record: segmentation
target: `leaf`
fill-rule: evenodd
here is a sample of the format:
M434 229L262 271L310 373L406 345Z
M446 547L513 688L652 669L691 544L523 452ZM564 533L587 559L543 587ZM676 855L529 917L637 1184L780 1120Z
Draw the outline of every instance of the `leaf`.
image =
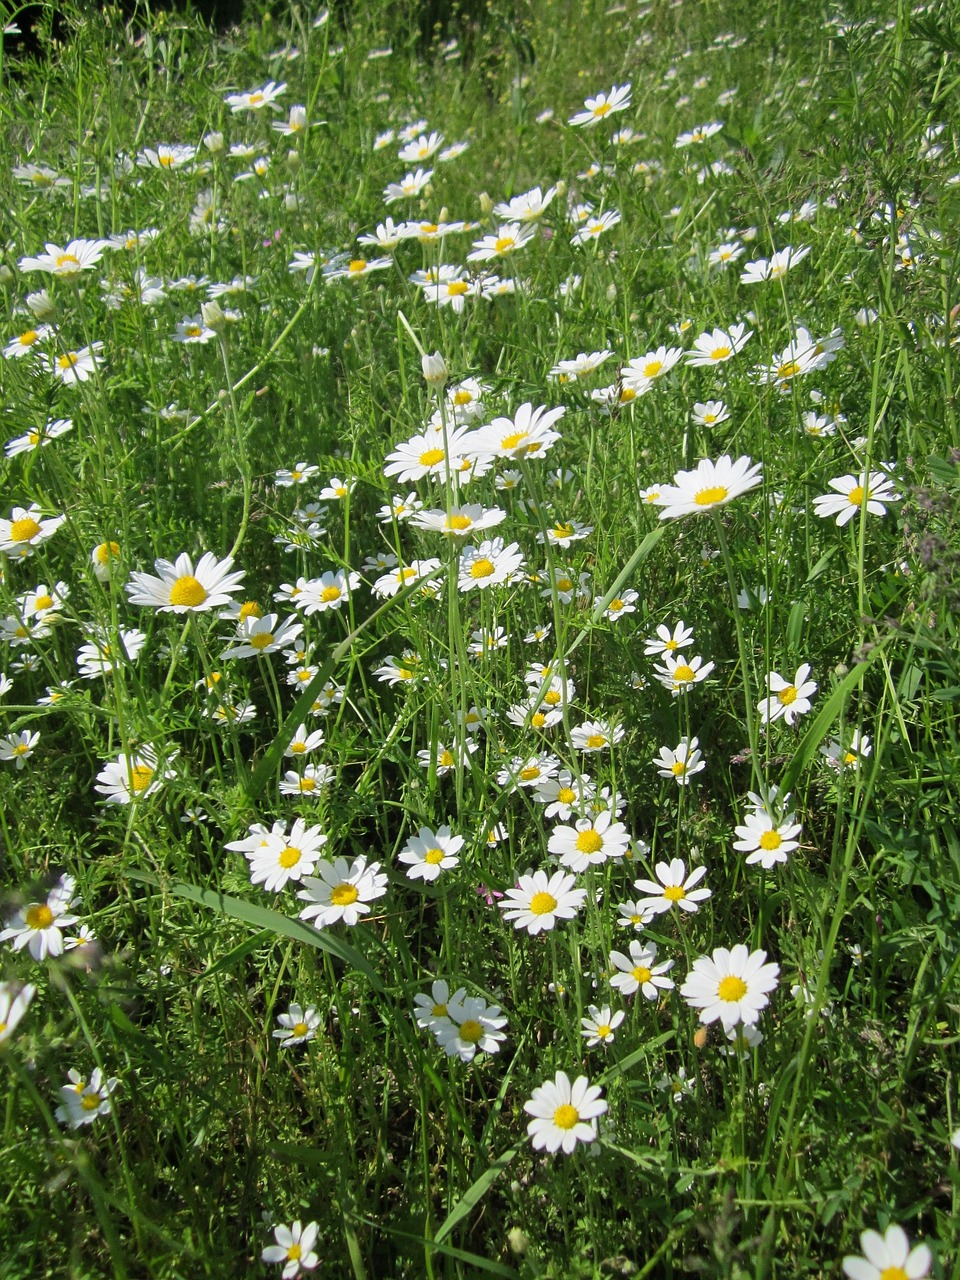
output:
M147 872L126 871L129 878L151 885L161 890L216 910L222 914L268 931L328 952L362 974L376 991L383 993L385 986L366 958L352 946L336 937L270 909L212 890L206 890L181 882L161 884L158 878Z
M498 1176L512 1161L518 1153L519 1147L513 1147L502 1153L468 1189L447 1216L435 1235L434 1240L438 1245L450 1234L453 1229L481 1200Z

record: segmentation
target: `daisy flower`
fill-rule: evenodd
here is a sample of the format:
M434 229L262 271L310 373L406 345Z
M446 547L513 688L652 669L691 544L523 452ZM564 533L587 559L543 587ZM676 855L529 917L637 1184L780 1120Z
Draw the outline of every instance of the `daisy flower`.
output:
M708 367L727 361L740 351L752 335L752 331L747 331L745 325L741 323L730 327L727 331L716 328L711 332L703 332L694 340L694 349L686 355L686 364L696 367Z
M701 144L711 137L720 132L723 128L722 122L714 121L706 124L695 126L692 130L680 133L675 141L675 148L682 149L692 145Z
M585 98L584 109L569 118L568 123L576 127L591 127L613 113L628 109L631 104L631 83L620 86L614 85L608 93L601 92L595 97Z
M496 232L485 236L474 242L472 250L467 256L467 261L487 261L506 256L524 247L532 240L537 232L533 226L512 222L500 226Z
M611 726L605 722L587 722L574 728L571 732L571 745L577 750L587 753L602 751L621 741L624 736L624 728L619 725Z
M814 508L817 515L823 518L835 516L837 525L844 526L865 508L868 514L882 516L886 515L886 505L900 500L900 496L895 490L889 477L880 472L871 472L869 478L864 472L858 476L848 475L828 481L835 493L814 497Z
M116 561L120 555L121 548L118 543L111 541L99 544L93 548L90 554L90 559L95 577L101 582L109 582Z
M296 796L319 799L323 788L330 782L333 772L330 766L307 764L301 774L291 770L285 772L279 786L280 795Z
M579 378L589 375L597 369L615 353L607 349L588 354L581 352L573 359L560 360L548 373L548 378L556 378L562 381L575 381Z
M439 1023L434 1032L438 1042L448 1057L458 1056L464 1062L472 1062L478 1050L491 1054L499 1052L500 1044L507 1038L501 1029L507 1025L507 1018L502 1016L499 1006L489 1004L481 997L468 997L462 994L458 999L449 1001L447 1020Z
M812 707L811 698L816 692L818 687L817 682L808 679L811 668L809 664L803 663L798 669L792 682L788 682L776 672L769 673L766 678L769 696L758 703L758 710L761 715L761 723L766 724L781 718L789 725L793 725L797 717L808 712Z
M719 507L762 483L762 463L752 463L750 457L742 456L734 463L728 455L722 455L716 462L706 459L702 460L694 471L678 471L674 477L674 485L662 485L654 504L662 508L660 520L673 519L692 514L699 514Z
M64 952L64 942L61 930L78 922L79 917L69 911L76 883L72 876L65 874L50 892L44 902L28 904L16 912L0 933L0 942L10 941L16 951L27 948L34 960L43 961L49 956L57 957Z
M19 985L15 983L3 981L0 985L0 1047L11 1036L25 1013L36 992L36 987L32 984Z
M863 1256L845 1256L842 1262L843 1271L852 1280L919 1280L928 1274L932 1263L931 1251L927 1245L919 1244L910 1249L910 1240L898 1224L889 1224L883 1236L872 1229L861 1232L860 1241Z
M339 570L324 572L319 579L311 579L305 585L296 603L308 617L319 612L340 609L348 599L351 592L357 589L360 584L360 575L354 571L346 572Z
M693 421L702 426L711 427L728 420L730 416L729 411L723 401L695 402L692 414Z
M588 1008L588 1016L581 1019L581 1035L585 1038L587 1047L592 1047L600 1043L605 1047L613 1042L615 1038L614 1032L626 1016L622 1009L613 1014L609 1005L604 1005L601 1009L591 1004Z
M463 836L452 836L449 826L442 826L435 832L426 827L420 828L417 835L409 838L398 856L398 861L406 865L408 878L433 882L439 878L441 871L457 866L459 862L458 854L465 842Z
M862 734L858 730L853 733L848 746L844 747L839 741L833 740L821 748L821 752L826 758L828 764L837 771L850 770L858 770L862 761L872 754L872 743L868 735Z
M20 358L37 350L37 344L43 343L52 333L51 326L41 325L36 329L28 329L12 337L8 342L2 353L5 359Z
M513 460L524 458L542 458L550 447L562 438L552 427L566 412L564 405L550 410L545 405L535 408L529 401L518 408L513 418L497 417L490 424L470 433L466 441L471 456L488 453L498 458Z
M790 245L774 253L771 259L759 259L746 263L740 277L741 283L754 284L770 279L781 279L791 267L803 260L810 253L810 246L801 246L795 249Z
M666 975L674 966L673 959L656 965L657 947L653 942L644 945L636 940L629 944L629 956L617 951L610 952L609 961L616 971L610 979L610 985L621 991L624 996L629 996L640 990L645 998L651 1001L659 999L661 991L673 989L676 984Z
M692 1008L700 1010L700 1021L706 1025L720 1019L725 1032L740 1023L754 1024L769 1001L769 992L776 987L780 970L776 963L766 963L766 952L761 950L750 952L745 944L738 944L731 949L719 947L709 957L703 956L696 960L679 993Z
M347 860L341 857L332 862L322 860L318 865L319 877L305 876L303 882L306 887L297 894L298 898L310 904L300 912L300 919L314 922L315 928L322 929L342 920L345 925L354 927L362 916L370 911L369 902L386 894L387 875L380 872L380 862L373 862L368 867L366 857L361 855L348 865Z
M545 1149L551 1155L560 1150L567 1155L571 1154L578 1142L592 1143L598 1139L597 1118L607 1112L607 1102L601 1098L602 1090L600 1086L590 1085L587 1076L580 1076L572 1083L565 1072L558 1071L555 1077L534 1089L531 1097L524 1105L524 1110L533 1117L526 1128L535 1150Z
M495 527L505 519L507 513L499 508L485 508L478 504L467 504L453 507L449 510L431 509L423 510L411 515L410 522L413 526L433 532L443 533L453 537L465 537L474 532Z
M739 838L734 844L734 848L749 855L746 859L747 864L760 864L765 870L769 870L779 863L787 863L788 854L799 847L799 842L796 838L801 833L801 824L792 822L793 815L787 815L779 822L768 813L749 812L745 817L743 825L736 826L735 831Z
M656 635L645 639L644 654L648 656L666 656L692 644L694 636L693 630L681 621L676 624L672 632L667 626L662 624L657 627Z
M613 822L610 810L603 810L592 819L587 817L578 819L575 826L557 826L551 834L548 843L548 852L557 855L561 864L578 874L591 866L599 865L608 859L624 857L630 842L630 837L623 823Z
M752 1050L758 1047L764 1038L762 1033L755 1024L741 1024L730 1028L725 1033L730 1046L722 1046L720 1051L723 1056L745 1061L750 1058Z
M278 614L269 613L262 617L248 616L239 624L235 643L220 655L223 660L240 657L262 657L290 646L302 632L303 626L292 614L278 625Z
M11 458L47 445L53 440L72 430L73 422L69 419L48 420L43 428L34 428L21 435L6 442L5 451L7 457Z
M517 756L512 758L509 764L500 770L496 777L497 784L502 787L513 789L520 787L531 789L539 788L546 779L556 776L559 768L558 757L548 754L527 756Z
M618 905L617 926L631 928L637 932L641 932L645 926L653 917L653 913L639 901L627 901Z
M458 581L459 589L464 593L476 588L482 590L508 581L518 572L522 570L524 561L517 542L505 545L502 538L482 542L478 548L466 548L460 558Z
M643 388L652 381L664 376L677 364L683 353L681 348L661 346L654 351L650 351L643 356L629 361L624 367L621 375L624 385Z
M413 482L427 476L436 476L442 478L448 473L452 474L460 468L468 435L467 429L459 428L445 432L441 429L430 428L422 434L413 437L402 443L386 457L384 471L387 477L396 477L400 483Z
M155 749L145 744L128 755L121 752L116 761L107 763L97 776L95 790L104 797L107 804L129 804L143 799L159 791L165 781L176 777L174 770L160 766Z
M558 920L569 919L576 915L585 902L587 890L574 888L575 876L558 870L550 876L543 870L520 876L516 886L506 891L503 899L497 903L506 920L511 920L517 930L526 929L532 935L553 929Z
M154 561L158 577L135 571L126 587L132 603L177 613L204 612L229 604L231 595L239 590L244 571L233 571L233 557L227 557L219 562L212 552L206 552L195 566L190 556L183 552L174 563L161 559Z
M384 189L383 196L385 203L390 204L403 199L411 199L420 194L429 183L433 175L433 171L419 168L414 172L409 173L398 183L391 183Z
M275 105L275 101L286 89L286 83L278 84L271 80L261 87L253 90L229 95L223 101L230 106L233 113L237 114L246 111L258 111L269 105L274 110L278 109Z
M406 163L418 163L429 159L443 146L444 138L442 134L433 130L428 136L422 134L417 138L406 143L398 153L398 158Z
M13 762L17 770L22 770L39 740L39 731L24 730L19 732L11 733L0 739L0 761L7 762Z
M98 355L103 349L103 342L94 342L88 346L47 357L46 368L65 385L74 385L86 381L99 366Z
M19 260L18 267L22 272L43 271L63 278L70 279L93 268L100 260L103 253L109 246L105 240L74 239L62 248L52 243L46 243L46 253L34 257L26 256Z
M466 995L465 988L460 988L451 996L448 983L439 978L432 983L430 995L419 993L414 998L414 1016L418 1026L435 1034L449 1021L449 1006L462 1000Z
M305 483L319 473L319 466L302 461L297 463L293 469L280 469L275 474L275 482L278 487L288 487Z
M641 879L634 882L634 889L642 895L637 904L646 915L655 915L665 913L675 906L688 913L696 913L699 909L699 904L712 896L712 891L705 887L695 888L706 875L706 867L695 868L687 877L684 861L676 857L670 863L658 862L655 867L656 881Z
M267 1263L283 1263L282 1280L292 1280L303 1270L313 1270L319 1265L320 1259L314 1248L319 1232L319 1225L313 1221L303 1227L298 1219L289 1226L281 1224L274 1227L274 1236L277 1243L264 1248L260 1258Z
M557 777L542 777L537 783L534 793L534 799L545 806L544 813L547 818L557 817L566 822L593 797L594 792L589 775L574 776L569 770L562 770ZM556 710L557 721L561 718L562 713Z
M30 508L14 507L9 519L0 518L0 552L15 558L25 558L32 554L33 549L51 538L66 520L65 516L41 518L40 514L41 508L36 504L32 504Z
M540 218L557 194L557 187L551 187L544 193L538 185L526 193L513 197L508 202L495 205L492 211L497 217L509 221L532 221Z
M76 1129L92 1123L100 1116L109 1114L112 1109L111 1095L119 1083L117 1078L105 1079L99 1067L94 1069L88 1081L72 1068L68 1073L69 1083L61 1087L60 1092L63 1103L56 1110L55 1115L58 1121Z
M706 679L715 667L715 663L711 661L703 665L703 660L701 656L682 657L678 658L671 654L665 654L663 664L655 664L654 669L661 684L670 690L674 696L687 692L693 685Z
M277 1020L280 1029L272 1031L272 1037L280 1041L280 1048L286 1048L315 1039L321 1020L313 1004L305 1010L297 1003L291 1003L287 1012L278 1015Z
M319 859L319 852L329 839L318 825L307 827L303 819L297 818L288 836L275 830L267 834L255 850L244 852L250 864L251 884L262 884L268 892L279 893L290 880L300 881L313 872ZM236 845L225 845L229 849Z
M682 737L672 751L666 746L661 746L659 758L653 762L657 767L657 771L662 778L675 778L678 786L684 787L689 786L691 777L707 768L707 764L701 758L699 749L700 741L696 736L688 740Z
M570 243L575 246L585 244L595 240L601 235L621 222L621 213L615 209L607 209L598 215L588 217L578 228L571 237Z

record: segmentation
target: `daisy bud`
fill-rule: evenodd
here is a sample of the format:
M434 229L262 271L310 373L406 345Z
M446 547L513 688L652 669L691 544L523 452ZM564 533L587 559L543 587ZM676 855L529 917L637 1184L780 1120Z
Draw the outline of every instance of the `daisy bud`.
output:
M222 332L226 325L227 319L222 309L216 301L210 301L201 303L201 317L204 325L218 334Z
M223 152L225 148L225 140L222 132L212 131L203 136L203 144L211 154L219 154Z
M447 367L443 356L437 351L431 355L423 354L421 361L423 376L428 385L433 388L440 388L447 382Z
M567 183L561 179L556 184L556 197L561 198L567 193Z
M287 212L295 212L299 207L299 200L296 192L287 192L284 197L284 205Z
M26 304L34 317L41 322L53 321L56 317L55 304L45 289L40 291L28 294L26 298Z
M289 149L287 155L287 163L289 168L295 172L299 170L302 164L302 158L299 152L295 149Z
M5 264L0 265L0 285L6 286L13 281L14 275L10 267Z
M493 210L493 202L490 196L486 192L482 192L478 197L481 213L484 218L488 218Z

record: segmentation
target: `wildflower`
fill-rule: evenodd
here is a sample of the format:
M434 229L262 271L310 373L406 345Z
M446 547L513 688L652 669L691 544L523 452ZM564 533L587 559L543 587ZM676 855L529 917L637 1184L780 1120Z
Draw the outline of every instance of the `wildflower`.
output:
M837 771L858 770L863 760L872 754L872 743L868 735L862 734L857 730L853 734L846 748L840 742L833 740L821 748L821 752L826 758L828 764Z
M0 761L13 762L17 770L22 770L39 740L40 735L38 731L23 730L18 733L10 733L0 740Z
M390 204L402 199L410 199L416 197L429 183L433 175L433 171L419 168L414 172L408 173L400 183L391 183L384 189L383 196L386 203Z
M55 1115L58 1121L67 1124L73 1129L78 1129L84 1125L92 1124L99 1116L110 1114L112 1110L111 1096L119 1082L117 1078L105 1079L99 1067L94 1069L88 1081L72 1068L68 1073L69 1083L61 1087L60 1094L64 1103L56 1109Z
M577 873L601 864L609 858L624 858L631 837L622 823L612 821L612 814L608 810L598 813L594 819L587 817L578 819L575 826L557 826L548 840L548 851L558 856L562 865Z
M323 730L308 731L306 725L301 723L297 728L284 751L284 755L293 757L303 755L311 751L319 750L324 743L325 737Z
M533 1117L526 1128L535 1150L545 1149L552 1154L560 1150L567 1155L571 1154L578 1142L592 1143L598 1139L597 1118L607 1112L607 1102L601 1098L602 1090L600 1086L590 1085L586 1076L579 1076L572 1084L564 1071L557 1071L555 1078L535 1088L531 1097L524 1105L524 1110Z
M729 1047L723 1046L720 1051L724 1057L746 1060L750 1057L751 1051L763 1042L763 1034L755 1024L741 1024L729 1028L726 1032L726 1039L730 1042Z
M9 556L22 559L31 555L34 548L39 546L53 536L65 521L67 517L61 515L44 519L40 517L40 507L36 504L32 504L29 509L18 507L13 508L9 519L0 518L0 551Z
M559 760L554 755L542 754L525 757L521 756L514 757L509 764L498 772L496 779L498 786L513 789L521 787L531 789L539 788L545 780L555 776L559 768Z
M900 500L900 496L895 490L889 477L880 472L871 472L868 478L865 472L858 476L848 475L828 481L830 486L837 493L822 495L814 498L814 508L817 515L825 519L835 515L837 526L844 526L865 508L868 514L882 516L886 514L886 504Z
M132 603L177 613L206 612L230 603L230 596L238 590L245 571L232 571L233 557L218 561L211 551L201 557L195 568L191 558L183 552L174 563L160 558L154 562L159 577L135 571L126 587Z
M619 211L614 209L607 209L598 215L587 218L583 223L574 233L570 242L574 246L588 243L594 240L621 222L621 215Z
M586 900L586 890L574 888L575 876L558 870L550 876L543 870L520 876L515 887L507 890L502 901L497 904L506 920L512 920L516 929L526 929L532 935L553 929L558 920L569 919L576 915Z
M45 427L32 429L20 436L11 439L6 443L5 452L7 457L11 458L47 445L53 440L72 430L73 424L70 419L47 420Z
M805 663L798 668L792 683L785 680L776 672L769 673L766 678L769 696L761 700L758 706L762 723L767 724L781 718L789 725L793 726L797 717L808 712L812 705L810 698L816 693L818 686L816 681L807 680L811 669L809 664Z
M609 1005L605 1005L601 1008L590 1004L587 1011L588 1016L581 1019L581 1035L585 1038L588 1048L601 1043L604 1047L614 1042L615 1037L614 1032L626 1016L622 1009L613 1014Z
M621 725L611 726L604 722L594 722L588 721L583 724L574 728L571 732L571 745L576 749L586 753L595 752L607 749L612 745L620 742L624 736L624 729Z
M575 812L579 812L595 793L589 775L574 776L569 770L563 770L555 777L542 777L538 780L534 794L534 799L545 806L544 813L547 818L559 817L563 822L569 820ZM552 713L560 720L562 713L558 710Z
M693 643L693 630L680 620L675 626L672 632L667 626L662 624L658 626L655 637L646 637L644 652L645 656L666 656Z
M645 998L652 1001L659 999L661 991L673 989L676 983L666 976L674 964L673 959L656 965L657 945L651 942L645 946L636 940L629 944L629 956L617 951L610 952L609 961L616 971L610 979L610 984L627 997L640 990Z
M639 593L632 589L627 589L618 596L611 600L604 612L603 617L612 622L616 621L631 613L636 612L635 602L639 599Z
M715 663L711 661L703 665L703 659L699 656L683 657L677 658L670 654L665 654L663 664L655 664L654 669L661 684L670 690L674 696L685 693L694 685L706 679L715 667Z
M159 144L154 148L144 148L137 154L136 163L138 167L171 170L179 169L192 162L196 157L196 150L193 146L186 144Z
M752 334L744 324L735 324L727 331L716 328L711 333L703 332L694 342L694 349L686 355L686 363L695 367L709 367L726 361L743 349Z
M799 847L799 841L795 838L801 833L801 824L792 822L793 815L788 815L778 822L768 813L747 813L743 824L735 827L738 838L733 847L739 851L748 853L747 864L759 864L768 871L779 863L787 863L788 854Z
M591 127L612 113L626 110L631 104L631 83L620 86L614 85L608 93L601 93L592 98L588 97L584 103L584 110L569 118L568 123L573 126Z
M427 827L420 828L417 835L409 838L398 856L398 861L406 865L408 878L432 882L438 879L442 871L459 865L458 853L465 843L463 836L452 836L449 826L440 826L435 833Z
M400 483L413 482L427 476L443 477L454 473L460 468L468 433L464 428L458 428L445 432L441 429L429 428L422 434L415 436L401 444L385 458L384 474L388 477L396 476Z
M618 905L618 915L617 924L622 927L628 927L639 933L653 917L653 912L640 901L627 901Z
M78 922L79 917L70 913L71 900L77 884L72 876L64 874L48 894L44 902L29 904L16 912L0 933L0 942L10 941L17 952L26 946L34 960L43 961L49 956L58 957L65 949L61 929Z
M700 756L698 736L688 740L682 737L672 751L666 746L661 746L659 759L653 761L657 767L657 771L662 778L676 778L677 786L685 787L690 785L690 777L708 767Z
M495 527L506 518L506 512L498 507L484 509L480 504L467 504L446 510L434 509L423 510L411 515L410 522L413 526L455 537L465 537L474 532Z
M478 548L466 548L460 558L458 585L461 591L467 592L475 588L482 590L509 581L523 566L523 557L516 542L505 545L503 539L496 538L482 543Z
M312 1221L304 1227L298 1219L289 1226L281 1224L274 1227L274 1236L277 1243L264 1248L260 1258L267 1263L283 1263L282 1280L292 1280L303 1270L313 1270L319 1265L320 1259L314 1248L319 1232L319 1225Z
M308 764L299 775L296 771L286 771L279 785L280 794L319 799L322 790L332 778L333 772L329 766Z
M36 992L36 987L30 983L20 986L14 982L1 981L0 986L0 1047L11 1036L25 1013Z
M280 892L290 880L300 881L313 872L319 859L319 851L327 842L328 838L317 825L307 827L303 819L297 818L288 834L284 832L285 824L280 824L281 829L274 828L253 851L245 851L250 865L251 884L262 884L268 892ZM237 848L237 842L224 846L229 849Z
M722 269L742 256L745 251L744 245L735 241L722 243L708 254L708 264Z
M451 1003L457 1003L466 996L465 988L459 988L451 997L448 982L439 978L432 983L430 995L418 994L414 997L414 1016L419 1028L432 1031L436 1035L449 1021L449 1007Z
M269 105L274 110L278 109L275 105L276 100L286 89L286 83L278 84L271 80L261 87L253 90L229 95L224 99L225 103L230 106L233 113L237 114L244 111L258 111Z
M791 245L782 250L775 252L770 260L760 259L747 263L740 277L741 283L752 284L771 279L780 279L795 265L804 259L810 253L810 246L801 246L795 250Z
M439 1043L449 1057L458 1056L464 1062L472 1062L478 1050L488 1053L496 1053L506 1037L502 1030L507 1024L507 1018L502 1016L499 1006L489 1004L481 997L469 997L462 995L457 999L449 1001L447 1020L439 1024L434 1032Z
M681 1067L672 1075L664 1073L657 1082L658 1089L662 1092L669 1092L674 1102L678 1103L695 1091L695 1085L693 1080L687 1078L685 1067Z
M635 388L640 395L655 380L666 375L679 361L683 353L681 348L661 346L654 351L650 351L642 357L631 360L624 366L621 376L625 386Z
M307 115L305 106L297 104L289 107L288 122L274 121L271 125L272 129L283 136L294 136L303 133L307 126Z
M128 629L120 627L117 631L115 640L112 644L104 632L96 636L92 641L81 646L76 659L79 674L82 678L90 680L103 677L115 671L122 662L135 662L147 640L146 635L137 629Z
M706 875L706 867L695 868L687 877L684 861L675 857L670 863L660 862L655 865L656 882L642 878L634 882L635 891L645 896L638 899L638 907L646 914L655 915L667 912L675 906L688 913L696 913L699 909L699 904L712 896L712 891L705 887L695 888Z
M294 468L278 470L275 474L275 482L278 487L288 487L305 483L319 473L319 466L302 461L296 464Z
M381 864L375 861L368 866L366 856L360 855L349 866L345 858L337 858L334 862L322 861L318 864L319 877L305 876L303 882L306 887L297 894L298 898L310 904L300 912L300 919L314 922L316 928L323 929L341 920L348 926L355 926L361 917L370 911L369 902L386 894L387 875L380 873Z
M91 269L100 261L103 253L109 246L105 240L74 239L63 248L51 243L46 244L46 253L34 257L26 256L20 259L18 265L21 272L42 271L70 280L82 273Z
M743 456L734 463L728 455L722 455L716 462L706 459L702 460L694 471L675 473L673 485L663 485L654 503L662 508L660 520L678 518L686 515L702 513L723 505L762 483L761 463L752 463L749 457Z
M550 371L547 376L551 378L557 378L562 381L575 381L579 378L589 375L597 369L615 353L607 349L588 354L580 352L575 359L560 360Z
M755 1024L761 1011L769 1002L769 992L776 988L780 967L774 963L766 963L766 952L761 950L750 952L745 944L738 944L731 949L720 947L715 949L710 957L702 956L696 960L681 989L681 995L691 1007L700 1010L700 1022L708 1024L719 1019L725 1032L739 1023Z
M104 796L107 804L131 804L158 792L164 781L176 776L174 771L159 764L157 753L153 747L145 744L129 754L121 753L115 761L107 763L97 776L95 790Z
M28 329L12 337L2 352L3 357L7 359L16 359L32 353L36 353L39 344L44 343L53 331L50 326L41 325L36 329Z
M696 126L692 130L680 133L675 142L675 148L682 149L692 145L701 144L721 131L724 125L720 122L716 121Z
M890 1223L883 1236L873 1230L867 1230L861 1233L860 1244L864 1256L847 1255L842 1262L843 1272L853 1280L918 1280L927 1275L932 1264L932 1254L927 1244L916 1245L911 1250L909 1238L899 1225Z
M291 1003L287 1012L278 1015L277 1020L280 1029L272 1032L272 1037L280 1041L280 1048L287 1048L314 1040L321 1020L315 1006L311 1005L305 1010L297 1003Z

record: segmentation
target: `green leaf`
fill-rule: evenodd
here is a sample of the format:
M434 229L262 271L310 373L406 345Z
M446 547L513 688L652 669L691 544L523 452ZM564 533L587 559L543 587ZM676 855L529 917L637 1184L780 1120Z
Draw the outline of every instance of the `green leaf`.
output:
M439 1244L449 1235L453 1229L480 1201L500 1174L512 1161L518 1153L519 1147L513 1147L502 1153L468 1189L450 1212L436 1233L434 1239L435 1243Z

